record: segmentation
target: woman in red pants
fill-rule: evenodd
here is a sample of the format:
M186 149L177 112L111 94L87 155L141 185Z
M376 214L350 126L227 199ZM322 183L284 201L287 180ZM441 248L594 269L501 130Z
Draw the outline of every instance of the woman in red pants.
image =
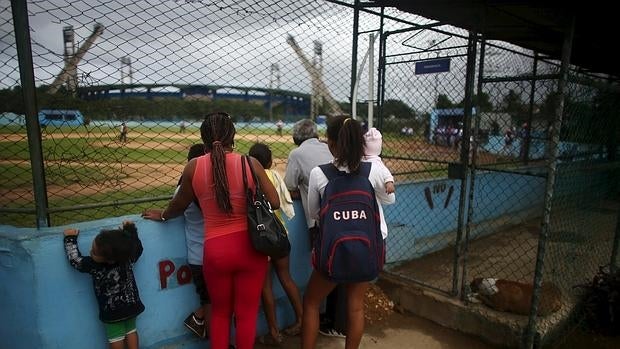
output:
M207 152L204 156L191 160L184 169L179 191L164 210L146 210L143 217L162 221L181 215L187 206L196 198L199 202L205 222L205 238L203 262L203 271L212 304L210 324L211 349L227 349L229 344L230 323L234 314L236 329L236 344L238 349L249 349L253 348L256 331L256 322L262 286L268 266L267 256L256 252L250 242L247 226L247 203L243 180L241 154L233 151L235 128L230 116L225 113L213 113L207 115L201 127L201 136ZM279 207L279 198L273 185L261 165L256 159L249 157L261 187L274 209ZM256 188L251 176L248 176L248 184L252 189ZM245 168L247 173L251 173L249 168Z

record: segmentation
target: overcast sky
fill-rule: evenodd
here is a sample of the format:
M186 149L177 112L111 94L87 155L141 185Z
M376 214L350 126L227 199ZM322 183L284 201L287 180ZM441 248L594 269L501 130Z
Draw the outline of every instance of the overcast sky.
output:
M269 88L271 63L280 66L280 89L310 93L310 80L300 61L286 41L287 34L292 34L309 59L313 57L313 40L322 42L324 80L333 96L340 101L347 101L350 89L353 13L350 8L323 1L295 0L273 1L193 1L189 0L165 1L83 0L79 1L35 0L28 3L36 84L50 84L63 67L62 27L70 25L75 29L76 50L92 32L95 23L101 23L106 29L78 65L78 79L83 84L111 84L121 82L120 58L127 55L132 61L134 83L181 84L211 84ZM421 110L435 98L435 84L438 92L462 98L465 58L453 58L451 72L438 75L414 76L414 63L388 66L387 98L402 99ZM11 15L10 4L7 0L0 5L0 87L16 86L19 80ZM432 39L446 47L463 45L464 39L423 31L414 32L390 37L389 54L428 48ZM378 16L361 15L360 31L379 29ZM433 21L387 8L388 13L421 24ZM360 100L367 99L367 74L363 73L360 85ZM364 34L359 41L359 62L368 48L368 39ZM385 30L404 28L403 24L386 21ZM434 54L406 56L401 60L433 58ZM460 54L465 50L453 49L442 54ZM378 62L378 43L375 48L375 68ZM451 29L464 36L466 31Z

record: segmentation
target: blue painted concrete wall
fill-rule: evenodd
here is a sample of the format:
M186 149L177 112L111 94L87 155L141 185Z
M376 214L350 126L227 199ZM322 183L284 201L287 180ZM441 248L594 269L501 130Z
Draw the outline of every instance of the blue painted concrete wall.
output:
M459 198L462 181L444 178L397 185L397 204L384 207L389 233L387 241L387 263L409 260L444 248L455 241L458 221ZM477 174L475 186L473 223L476 225L471 237L494 232L482 223L491 221L509 215L505 223L516 224L527 218L541 215L545 182L545 178L511 173L486 172ZM466 214L468 200L466 200L465 212Z
M39 230L0 226L0 348L26 349L37 348L107 348L104 330L99 318L90 275L78 272L70 266L65 255L62 240L64 227L47 228ZM183 319L200 304L192 283L176 287L176 274L168 278L168 288L161 290L159 262L168 260L184 262L186 254L182 217L162 223L142 220L139 216L126 216L72 225L81 231L78 242L81 252L88 254L93 239L101 229L115 227L125 219L135 220L145 251L134 267L141 298L147 309L138 317L137 325L142 348L205 348L206 342L198 340L184 328ZM287 222L292 245L291 260L291 275L303 291L310 272L310 252L303 215L299 215ZM293 324L295 316L274 274L274 292L278 300L278 319L281 326ZM266 333L267 327L262 312L259 317L258 333ZM300 202L295 202L296 212L303 212Z
M578 143L574 142L565 142L563 141L558 144L558 156L562 159L577 160L600 159L604 159L606 155L606 149L604 145ZM505 146L503 135L490 135L487 143L480 145L484 150L491 153L496 154L513 157L519 157L523 141L523 138L515 138L510 148ZM529 155L529 159L543 159L549 143L546 139L540 138L532 138L530 144Z
M107 348L103 328L97 317L97 308L89 274L78 273L67 262L62 243L62 232L65 227L48 228L39 230L0 226L0 348ZM179 285L174 274L166 280L169 286L162 290L159 266L161 261L172 260L177 270L186 258L182 217L162 223L143 220L136 215L82 223L73 226L81 230L79 245L82 252L87 252L95 235L103 228L115 227L126 219L135 220L144 246L144 253L135 266L136 277L146 311L138 317L137 324L142 348L205 348L205 343L198 340L183 327L182 321L199 303L192 284ZM397 203L384 208L390 232L387 241L387 262L407 260L444 248L454 241L457 223L460 181L446 178L407 183L397 183ZM524 219L541 216L545 177L510 173L487 172L477 174L474 202L474 228L472 236L493 233L499 226L492 223L501 217L503 224L517 224ZM310 249L301 202L295 201L296 217L286 222L292 246L291 259L291 274L303 293L310 271ZM560 174L556 186L557 198L582 190L595 192L589 183L614 183L608 172L595 172L577 163L560 164ZM281 328L294 322L294 313L274 275L274 289L278 307L278 318ZM262 312L257 325L259 335L268 329ZM596 185L596 196L604 195L606 185Z

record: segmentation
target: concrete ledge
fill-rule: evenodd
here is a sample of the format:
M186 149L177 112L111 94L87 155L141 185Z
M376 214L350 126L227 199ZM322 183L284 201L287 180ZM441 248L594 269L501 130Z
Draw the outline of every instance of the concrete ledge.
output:
M445 327L478 337L484 341L493 345L510 348L516 348L521 345L522 337L528 321L528 317L494 310L482 304L474 303L466 304L455 298L424 287L412 281L383 272L378 283L394 303L396 310L402 313L411 313L434 322ZM547 316L537 318L537 324L534 347L540 347L550 343L560 335L571 323L572 317L579 313L579 305L577 301L577 294L564 291L562 308L556 312Z
M457 330L464 333L476 336L491 344L500 346L513 348L518 347L521 339L521 332L527 323L527 317L505 313L495 312L482 305L476 304L466 305L454 298L443 295L414 284L410 281L402 280L390 274L383 273L379 282L382 288L395 303L395 307L398 311L411 313L430 320L445 327Z

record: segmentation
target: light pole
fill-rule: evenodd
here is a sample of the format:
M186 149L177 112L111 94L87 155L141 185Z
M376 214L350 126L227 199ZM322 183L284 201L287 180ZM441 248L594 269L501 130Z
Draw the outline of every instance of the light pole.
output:
M434 86L434 100L435 102L433 107L436 107L438 102L438 73L435 73L434 76L435 83ZM434 39L432 39L428 41L429 46L428 49L430 49L434 47L435 44L436 46L436 40ZM436 52L436 58L439 58L439 52Z
M280 72L278 63L273 63L270 67L270 71L269 92L269 121L273 121L273 91L274 87L279 90L280 86Z

